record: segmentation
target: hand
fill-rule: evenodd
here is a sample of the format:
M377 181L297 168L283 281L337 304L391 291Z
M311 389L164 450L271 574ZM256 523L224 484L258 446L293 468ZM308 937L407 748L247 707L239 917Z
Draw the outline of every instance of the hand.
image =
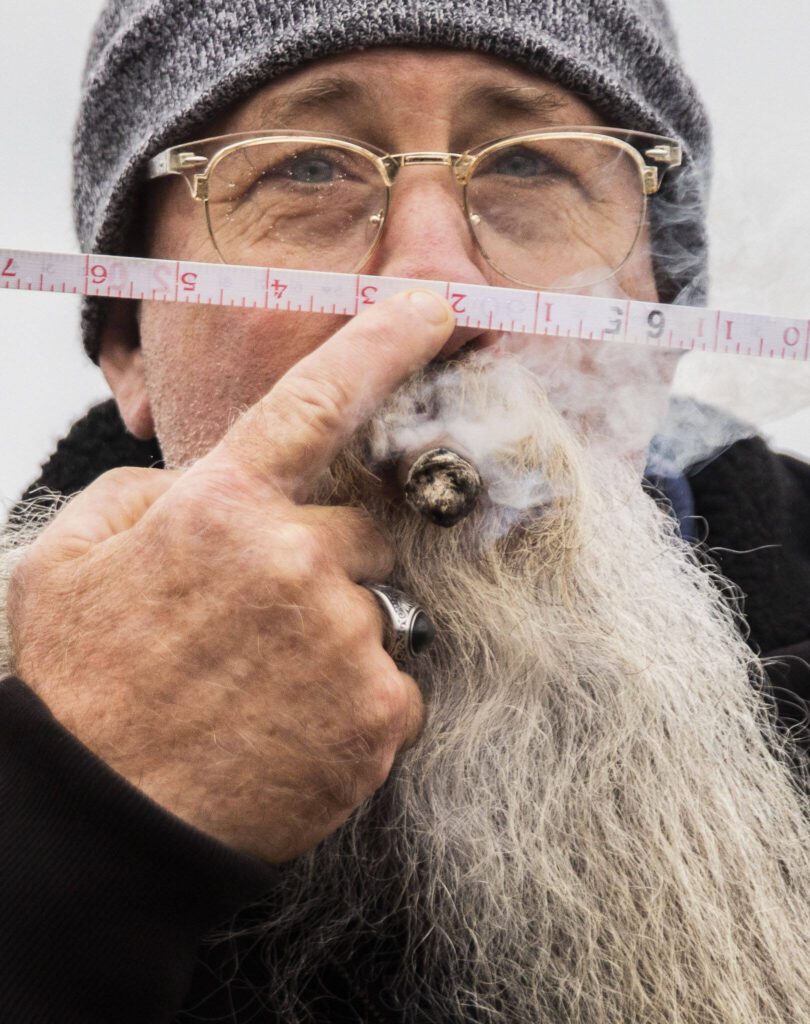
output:
M407 293L386 300L358 316L295 366L234 425L217 447L186 471L122 469L107 473L69 503L20 560L9 590L9 623L18 672L77 737L144 792L184 820L233 846L278 862L308 850L335 829L386 779L397 751L417 738L424 714L415 680L399 671L382 647L383 618L374 598L358 581L384 581L393 569L393 550L370 519L356 509L301 505L313 484L355 430L393 389L437 354L455 326L449 306L439 299L431 321Z

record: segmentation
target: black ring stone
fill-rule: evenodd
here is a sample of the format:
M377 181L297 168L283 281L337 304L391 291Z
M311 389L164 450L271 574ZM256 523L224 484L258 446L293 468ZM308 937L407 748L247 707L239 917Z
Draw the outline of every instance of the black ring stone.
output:
M412 652L418 655L427 649L433 642L436 636L436 629L431 619L425 612L420 610L417 614L414 620L411 628L410 643Z

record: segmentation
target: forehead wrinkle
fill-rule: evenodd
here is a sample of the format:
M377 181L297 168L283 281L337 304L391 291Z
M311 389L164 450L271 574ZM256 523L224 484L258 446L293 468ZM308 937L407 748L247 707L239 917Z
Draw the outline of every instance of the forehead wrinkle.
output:
M236 126L232 122L223 130L276 128L329 130L359 138L386 149L396 146L383 127L396 112L376 88L375 75L359 76L350 69L324 73L300 84L292 83L283 91L267 90L256 102L245 106ZM565 124L598 124L598 117L584 115L578 99L541 86L491 81L460 90L448 82L445 118L456 125L455 139L448 141L453 149L467 148L475 135L479 141L515 131ZM441 75L433 77L433 97L425 109L423 96L411 104L410 116L419 114L421 121L439 115ZM401 94L401 102L394 108L401 111L405 97Z

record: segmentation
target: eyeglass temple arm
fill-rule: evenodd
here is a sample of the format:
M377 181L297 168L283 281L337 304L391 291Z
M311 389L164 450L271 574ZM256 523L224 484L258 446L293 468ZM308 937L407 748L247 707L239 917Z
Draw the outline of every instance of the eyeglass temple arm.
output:
M203 200L207 193L207 183L204 179L204 174L195 173L197 169L204 170L210 162L207 157L195 153L182 146L164 151L150 160L146 169L146 180L152 180L172 175L177 175L183 177L188 185L192 198L196 200Z
M652 148L645 150L643 154L646 160L654 161L662 167L646 165L643 173L645 192L648 196L654 194L660 189L664 175L671 169L681 166L683 158L682 146L675 142L662 142Z
M209 164L208 158L181 148L175 149L169 149L152 158L147 165L146 176L149 180L173 174L182 174L189 170Z

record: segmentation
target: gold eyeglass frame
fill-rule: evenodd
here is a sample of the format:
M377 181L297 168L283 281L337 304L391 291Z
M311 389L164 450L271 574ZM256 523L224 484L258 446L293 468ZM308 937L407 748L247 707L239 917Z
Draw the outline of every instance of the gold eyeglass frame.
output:
M209 181L220 162L239 150L269 142L312 142L346 150L367 159L377 168L386 190L383 209L378 216L376 236L363 257L349 272L356 273L368 262L381 241L390 204L391 192L398 173L403 167L441 165L449 167L462 191L462 207L476 247L489 265L508 280L529 287L537 287L503 272L484 251L475 229L475 215L468 205L467 185L478 163L498 150L523 142L541 141L589 140L611 145L625 152L637 166L643 202L636 236L623 262L601 281L608 280L619 272L633 254L646 221L648 197L658 192L667 172L682 165L683 157L681 144L672 138L634 130L585 126L560 126L507 136L482 144L463 153L424 151L390 153L348 137L308 131L262 130L205 138L166 149L148 162L146 173L147 181L177 174L185 179L193 200L202 203L209 237L220 260L227 262L218 245L213 228L209 204Z

